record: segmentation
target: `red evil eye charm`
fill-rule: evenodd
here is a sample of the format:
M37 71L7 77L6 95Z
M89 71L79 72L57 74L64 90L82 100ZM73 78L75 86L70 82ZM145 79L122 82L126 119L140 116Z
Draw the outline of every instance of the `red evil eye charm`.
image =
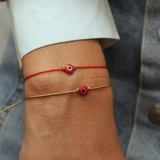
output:
M88 91L88 87L84 86L86 85L81 85L83 86L80 86L78 91L80 95L86 95Z
M65 68L66 72L70 74L73 73L74 69L74 67L70 64L66 65Z

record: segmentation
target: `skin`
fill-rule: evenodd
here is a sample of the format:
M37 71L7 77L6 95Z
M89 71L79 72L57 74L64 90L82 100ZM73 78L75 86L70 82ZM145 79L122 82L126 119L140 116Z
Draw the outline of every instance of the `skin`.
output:
M94 160L125 160L122 152L113 114L113 95L111 86L95 90L90 90L86 96L81 96L77 93L73 93L62 95L31 99L25 100L25 132L22 146L19 157L19 160L36 160L34 159L43 160L45 159L50 160ZM94 39L87 40L83 40L60 43L47 46L37 49L25 55L22 60L24 77L40 71L63 67L68 64L72 64L74 66L93 66L106 65L104 55L98 40ZM90 86L91 87L109 84L110 80L108 70L103 68L99 69L77 69L71 76L62 71L43 73L30 78L25 81L25 97L50 93L73 90L82 85Z

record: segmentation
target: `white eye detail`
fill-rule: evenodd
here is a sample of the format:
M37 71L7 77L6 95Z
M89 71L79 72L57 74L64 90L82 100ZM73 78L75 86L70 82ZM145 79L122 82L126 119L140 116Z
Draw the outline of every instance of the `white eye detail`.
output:
M84 86L86 85L81 85L83 86L80 86L78 91L80 95L84 95L83 96L87 94L88 90L88 87Z
M69 64L65 66L65 69L66 73L71 74L74 72L74 67L70 64Z
M72 71L72 67L70 65L68 68L69 71Z

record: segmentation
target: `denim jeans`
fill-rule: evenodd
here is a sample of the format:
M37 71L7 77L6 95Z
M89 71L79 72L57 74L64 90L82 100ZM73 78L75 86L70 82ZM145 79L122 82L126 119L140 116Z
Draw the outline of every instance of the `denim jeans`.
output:
M160 126L152 124L148 118L148 113L150 108L155 105L160 105L160 41L157 35L160 28L160 0L109 0L111 8L121 39L118 43L104 50L104 53L110 75L112 87L114 95L114 114L123 152L127 160L160 160ZM19 69L18 62L13 37L11 32L9 39L1 64L0 62L0 110L24 98L24 82L23 71ZM17 160L18 158L24 135L24 103L23 101L0 115L0 160Z

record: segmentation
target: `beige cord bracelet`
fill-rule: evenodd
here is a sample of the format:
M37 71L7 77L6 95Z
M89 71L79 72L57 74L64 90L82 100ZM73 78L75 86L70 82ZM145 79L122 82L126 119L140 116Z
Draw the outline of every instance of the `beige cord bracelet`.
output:
M75 90L68 91L64 92L53 93L41 95L27 97L22 100L19 101L7 107L0 111L0 114L6 110L21 102L25 101L26 99L37 98L49 96L59 95L64 94L76 92L79 92L80 95L86 95L88 92L88 90L97 89L105 87L108 87L112 85L110 84L108 84L106 85L94 87L90 88L92 87L88 87L84 85L82 85L78 88Z

